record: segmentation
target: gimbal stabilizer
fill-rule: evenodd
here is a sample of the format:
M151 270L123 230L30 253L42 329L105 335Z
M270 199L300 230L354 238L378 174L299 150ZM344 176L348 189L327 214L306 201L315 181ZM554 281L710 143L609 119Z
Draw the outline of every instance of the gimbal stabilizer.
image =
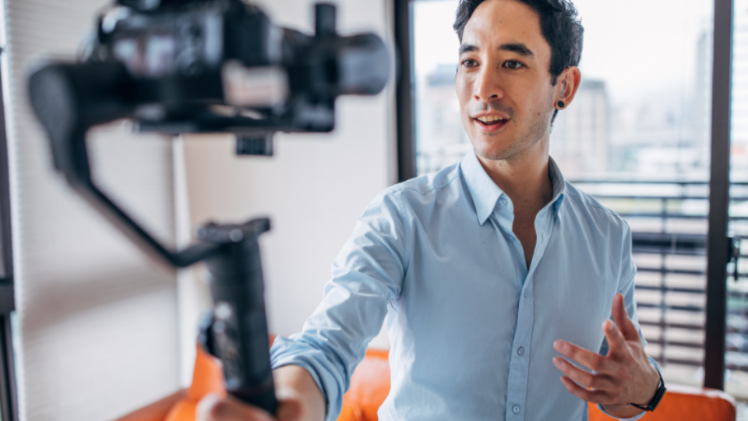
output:
M118 4L99 19L97 41L86 61L78 63L53 63L36 70L29 79L29 95L34 111L48 134L55 166L65 177L70 186L146 253L174 267L183 268L200 261L206 261L214 307L201 332L201 341L208 351L222 360L227 392L274 414L277 406L270 364L262 271L257 237L271 227L268 219L256 219L240 225L210 223L198 230L198 242L176 253L163 246L96 186L92 179L86 143L86 134L91 127L125 118L133 120L140 130L174 134L190 132L237 133L237 153L270 155L273 132L327 132L334 128L334 99L341 94L376 94L382 90L389 76L390 58L380 38L370 33L343 38L336 35L334 5L316 5L316 36L310 37L293 30L275 27L257 7L235 0L118 0Z

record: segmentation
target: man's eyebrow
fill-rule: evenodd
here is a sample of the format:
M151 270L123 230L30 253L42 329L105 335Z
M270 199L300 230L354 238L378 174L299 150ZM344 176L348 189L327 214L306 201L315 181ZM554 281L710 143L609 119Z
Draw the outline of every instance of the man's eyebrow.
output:
M470 44L461 44L459 50L459 54L461 55L465 53L470 52L478 51L478 47L474 45Z
M522 56L529 57L534 56L534 54L525 44L521 43L506 43L508 44L503 44L498 47L498 50L513 52ZM479 50L478 46L471 44L462 44L459 49L459 54L461 55L468 52L474 52Z
M530 57L535 55L527 46L522 43L509 43L507 44L503 44L497 48L500 50L513 52L522 56Z

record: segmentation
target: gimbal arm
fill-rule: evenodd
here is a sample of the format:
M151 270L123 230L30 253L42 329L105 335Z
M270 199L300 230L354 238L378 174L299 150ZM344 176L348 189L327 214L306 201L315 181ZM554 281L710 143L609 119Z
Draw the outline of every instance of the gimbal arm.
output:
M100 212L124 234L149 256L154 256L171 266L183 268L205 259L219 250L223 246L215 243L199 242L179 252L169 250L139 225L92 182L85 135L91 127L132 116L135 108L127 101L130 78L124 66L117 62L103 63L55 64L48 65L34 72L29 81L29 97L33 108L49 136L54 163L57 170L63 173L71 187Z

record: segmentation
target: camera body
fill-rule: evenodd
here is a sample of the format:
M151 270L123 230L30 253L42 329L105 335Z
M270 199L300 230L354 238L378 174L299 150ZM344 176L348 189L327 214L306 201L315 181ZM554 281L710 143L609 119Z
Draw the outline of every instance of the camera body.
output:
M125 66L117 90L110 98L117 98L123 116L134 119L139 130L169 133L204 132L231 132L245 138L263 139L275 132L330 132L335 125L335 98L340 95L373 95L383 90L390 74L390 58L383 42L378 36L369 33L343 37L336 35L335 5L317 4L315 8L315 35L308 35L292 29L278 27L256 6L237 0L120 0L98 18L95 41L86 53L85 62ZM237 152L257 153L257 148L237 147Z

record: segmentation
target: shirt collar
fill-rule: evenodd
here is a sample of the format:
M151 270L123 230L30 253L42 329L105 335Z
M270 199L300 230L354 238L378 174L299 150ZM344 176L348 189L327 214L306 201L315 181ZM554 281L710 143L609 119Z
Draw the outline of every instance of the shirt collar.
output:
M549 171L552 184L553 196L551 202L554 206L554 210L557 212L563 202L566 195L566 182L558 166L553 158L549 157Z
M477 215L479 224L483 225L493 211L499 198L504 193L493 181L487 174L478 159L474 151L470 150L461 163L461 170L471 196Z
M504 193L493 181L485 171L473 150L470 150L461 163L461 168L462 174L471 196L477 215L479 224L483 225L493 212L499 199ZM558 211L566 192L566 183L560 170L553 159L549 157L549 171L551 179L553 192L553 197L552 202L554 211Z

